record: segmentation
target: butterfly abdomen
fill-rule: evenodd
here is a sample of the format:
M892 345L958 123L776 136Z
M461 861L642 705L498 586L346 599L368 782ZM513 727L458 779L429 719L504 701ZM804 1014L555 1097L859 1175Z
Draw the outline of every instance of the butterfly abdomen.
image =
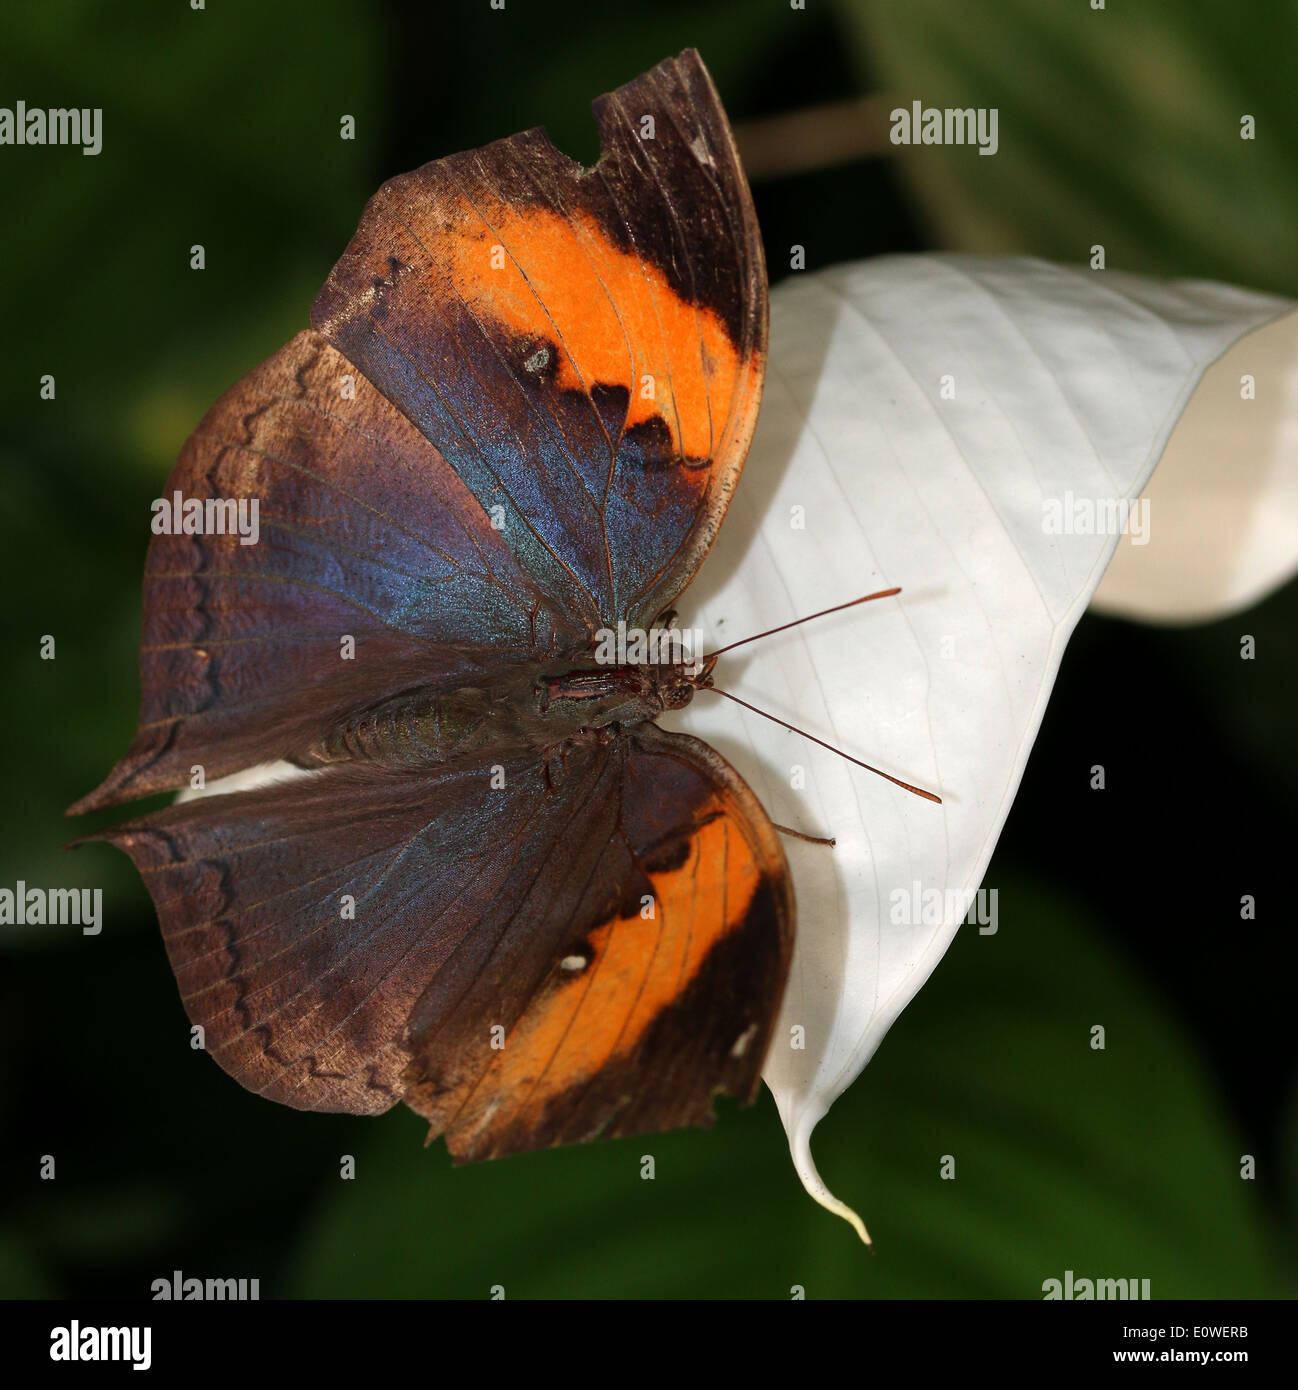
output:
M296 760L312 767L348 762L396 768L445 764L475 755L496 757L552 749L580 733L610 725L635 725L687 700L691 691L686 677L674 681L660 669L644 667L618 667L533 676L517 670L493 685L452 690L419 689L401 694L348 718Z
M521 751L527 747L527 739L508 705L481 689L466 689L448 693L425 690L404 694L350 718L306 752L301 761L312 767L348 761L361 761L392 767L446 763L476 750Z

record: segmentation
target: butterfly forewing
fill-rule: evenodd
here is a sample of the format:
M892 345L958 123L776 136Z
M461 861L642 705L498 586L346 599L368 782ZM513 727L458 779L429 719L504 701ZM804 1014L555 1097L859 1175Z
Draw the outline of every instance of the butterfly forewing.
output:
M593 169L574 164L537 130L429 164L382 186L316 301L311 321L440 447L485 508L497 507L506 540L544 591L593 626L626 621L646 627L689 581L716 532L751 438L763 380L767 327L765 267L749 194L718 96L697 54L687 52L595 103L603 151Z
M348 715L413 686L450 687L479 679L508 661L536 660L578 647L586 638L545 601L468 490L437 449L316 333L303 332L225 394L187 441L164 496L256 500L259 536L248 545L235 533L154 535L145 568L139 729L130 750L102 786L71 809L77 813L186 784L197 765L208 780L275 758L298 755Z

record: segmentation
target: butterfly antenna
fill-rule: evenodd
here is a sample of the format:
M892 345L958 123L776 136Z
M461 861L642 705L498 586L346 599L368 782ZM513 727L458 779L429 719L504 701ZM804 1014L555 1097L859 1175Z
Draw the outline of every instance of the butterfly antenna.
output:
M873 600L896 595L901 592L901 587L895 587L863 596L845 603L806 616L730 644L701 659L707 661L715 658L724 653L746 644L827 615Z
M934 803L941 804L941 798L930 792L907 783L846 753L834 746L754 706L734 695L711 685L705 685L698 688L709 690L730 700L794 733L799 735L840 756L860 767L877 775L905 790Z

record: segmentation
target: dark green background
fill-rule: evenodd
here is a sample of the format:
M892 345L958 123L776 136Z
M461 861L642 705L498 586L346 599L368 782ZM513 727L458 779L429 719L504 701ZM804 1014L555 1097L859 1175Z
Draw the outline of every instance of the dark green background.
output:
M716 1129L528 1156L456 1172L408 1111L373 1120L298 1114L251 1097L195 1052L145 892L124 857L99 846L65 856L62 808L100 780L134 729L140 576L150 511L182 440L217 394L306 323L310 301L380 181L428 159L543 123L570 154L595 155L589 100L689 44L700 48L736 121L886 88L902 101L999 107L1001 153L927 149L759 183L754 189L774 279L798 242L812 267L889 250L967 247L1077 259L1102 240L1111 267L1203 275L1298 294L1298 134L1293 6L1048 3L857 5L777 0L589 6L516 0L418 6L311 3L11 3L0 18L0 104L102 106L104 153L0 147L0 416L5 742L0 884L103 886L105 931L6 928L0 941L0 1291L13 1295L145 1294L165 1274L259 1277L263 1297L291 1295L542 1296L857 1296L1037 1297L1050 1276L1146 1277L1156 1296L1289 1296L1295 1277L1294 943L1289 892L1298 657L1292 589L1241 618L1178 633L1084 619L987 881L999 889L999 934L961 936L864 1075L818 1130L816 1152L829 1185L864 1212L878 1243L875 1257L800 1192L770 1098L747 1112L724 1106ZM1240 633L1258 636L1258 660L1238 660ZM1258 117L1257 142L1237 139L1242 112ZM1087 789L1094 762L1109 768L1109 791ZM1258 921L1238 920L1243 892L1257 894ZM37 1179L44 1153L57 1156L57 1181ZM1107 1025L1107 1051L1088 1048L1094 1022ZM339 1155L356 1155L356 1180L339 1180ZM657 1156L656 1181L639 1179L641 1153ZM187 268L192 243L206 246L207 270ZM1243 1153L1257 1156L1257 1181L1238 1178ZM944 1153L957 1156L956 1181L937 1179ZM356 116L356 141L338 139L341 114ZM38 399L43 373L57 376L56 401ZM57 660L39 660L41 635L57 637Z

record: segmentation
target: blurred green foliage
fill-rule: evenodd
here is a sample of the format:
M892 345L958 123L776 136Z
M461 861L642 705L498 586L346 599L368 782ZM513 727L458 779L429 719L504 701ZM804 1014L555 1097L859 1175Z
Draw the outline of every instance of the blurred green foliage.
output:
M944 245L1003 254L1030 251L1056 260L1087 261L1093 244L1105 245L1107 268L1212 278L1289 294L1298 293L1293 229L1298 219L1298 86L1284 56L1298 51L1298 9L1288 0L1267 0L1240 10L1211 0L1118 0L1097 10L1087 1L1042 4L1039 0L974 0L954 6L941 0L909 0L904 4L841 0L860 70L871 70L898 104L997 108L1000 148L992 159L957 146L900 147L899 160ZM1254 138L1241 139L1243 117L1254 118Z
M800 1192L770 1099L747 1111L724 1106L716 1129L454 1169L404 1110L375 1121L295 1113L254 1098L193 1051L147 897L126 860L99 846L65 857L62 808L101 778L134 729L140 576L149 511L182 440L218 393L305 324L310 301L381 179L433 157L543 122L574 156L595 153L589 99L691 43L702 51L736 120L885 88L902 101L1001 107L1000 154L934 149L787 176L754 189L774 276L797 241L810 264L939 244L1080 258L1098 240L1124 269L1201 274L1295 292L1291 7L1237 19L1207 4L1074 6L817 3L800 12L776 0L623 7L512 1L359 7L334 0L167 6L71 0L8 6L0 17L0 101L103 107L104 151L0 149L0 314L9 332L0 387L5 773L0 879L104 888L103 936L5 930L0 978L0 1294L143 1294L169 1271L261 1278L263 1295L488 1296L737 1296L980 1296L1031 1297L1062 1271L1152 1279L1155 1295L1278 1296L1292 1292L1298 1121L1289 1017L1295 960L1273 827L1292 823L1297 612L1288 592L1246 617L1262 657L1241 672L1238 621L1172 634L1089 620L1080 629L987 883L1001 890L998 935L963 934L867 1071L817 1132L816 1153L828 1184L864 1212L879 1244L875 1258ZM1101 806L1085 789L1084 770L1099 759L1120 772ZM1262 920L1239 923L1240 892L1258 893ZM1258 115L1258 141L1239 144L1240 112ZM1238 1180L1242 1153L1258 1155L1258 1181ZM1087 1046L1092 1022L1110 1030L1105 1053ZM37 1180L45 1153L57 1156L57 1181ZM340 1154L356 1155L356 1180L339 1180ZM641 1153L656 1155L656 1180L640 1180ZM190 245L205 246L207 269L189 270ZM44 372L57 378L56 400L38 399ZM45 633L57 638L57 660L37 658ZM937 1177L945 1153L956 1155L956 1181ZM356 117L356 140L338 138L343 114Z

